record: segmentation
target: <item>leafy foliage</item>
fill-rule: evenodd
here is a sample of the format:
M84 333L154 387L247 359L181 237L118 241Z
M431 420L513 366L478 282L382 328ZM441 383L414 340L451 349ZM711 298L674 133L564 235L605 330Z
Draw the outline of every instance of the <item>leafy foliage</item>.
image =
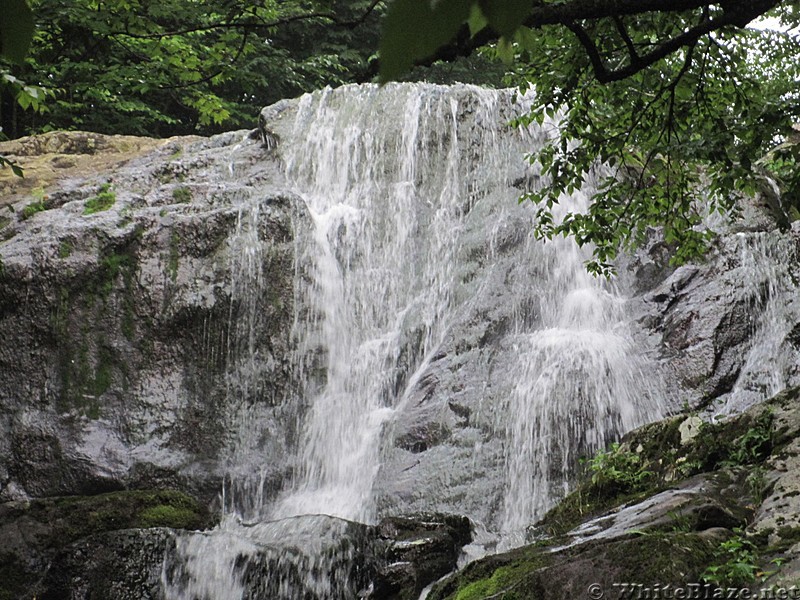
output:
M609 450L600 450L586 462L591 476L591 483L596 489L607 490L612 490L616 493L623 493L639 491L645 487L654 474L647 469L640 456L636 453L625 449L618 443L613 443Z
M745 538L740 530L735 535L721 543L717 552L716 563L706 568L702 575L702 579L706 582L721 587L729 587L742 586L754 582L760 570L757 564L758 549L753 543Z
M13 89L6 82L0 89L7 99L17 93L20 108L36 110L47 95L46 115L11 110L6 100L0 119L8 137L36 131L79 128L98 132L158 135L205 133L252 125L259 108L276 100L328 84L338 84L354 76L377 46L377 3L364 0L299 0L231 3L227 0L206 0L201 3L166 0L156 3L137 0L31 0L37 27L29 57L23 66L4 67L6 75L28 83Z
M747 30L718 32L621 81L597 85L583 46L575 39L562 59L580 67L567 72L552 51L541 46L542 39L520 34L526 65L515 74L522 90L535 85L538 107L526 120L542 120L542 115L565 106L559 128L562 136L531 157L549 175L550 185L525 197L538 205L538 232L545 237L562 234L573 235L579 243L591 242L595 247L591 270L607 273L620 245L641 244L650 227L663 226L665 240L675 246L674 262L680 263L703 254L710 235L703 223L708 213L735 214L736 194L755 194L768 170L756 168L753 162L787 139L800 112L794 82L798 77L797 58L789 58L786 45L776 43L782 34ZM561 221L554 219L552 208L561 195L578 188L588 180L595 180L600 187L587 214L567 214ZM689 14L684 19L656 19L652 27L670 27L670 34L688 26ZM774 78L770 71L782 63L784 72L780 78ZM779 157L794 165L795 152ZM704 202L697 202L699 189L704 189ZM600 37L611 37L613 24ZM649 43L642 37L636 43Z
M792 141L793 127L800 117L800 103L796 83L800 75L800 36L792 28L800 25L800 8L795 1L764 0L717 3L687 0L672 7L650 2L597 3L584 0L526 3L480 0L458 10L462 25L448 45L434 50L414 39L424 31L402 34L411 4L428 5L426 0L397 0L387 18L385 36L393 41L382 46L383 79L392 77L399 62L386 53L407 51L412 60L428 62L488 45L497 57L515 61L508 82L525 91L535 89L536 105L519 123L546 122L557 130L549 145L529 157L542 168L544 184L522 197L537 204L536 233L545 238L566 234L594 247L594 257L588 266L594 273L610 273L619 248L642 243L652 227L662 227L676 264L703 254L711 236L706 225L710 213L736 217L736 196L756 194L769 176L777 179L790 203L800 200L800 150ZM554 209L564 195L582 187L588 180L598 188L586 213L566 212ZM781 22L780 31L748 29L747 24L763 14ZM432 11L441 38L454 27L445 13Z
M769 456L772 450L773 426L773 413L769 409L760 414L746 431L732 443L729 456L722 464L728 466L755 464L762 462Z
M3 18L0 22L0 55L14 63L21 64L24 60L31 43L34 29L33 14L25 0L3 0L1 5L3 12Z

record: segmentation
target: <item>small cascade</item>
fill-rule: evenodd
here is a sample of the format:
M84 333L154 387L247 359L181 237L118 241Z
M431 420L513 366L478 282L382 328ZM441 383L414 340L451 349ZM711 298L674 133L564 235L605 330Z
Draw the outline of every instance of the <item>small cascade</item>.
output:
M503 501L501 548L515 547L525 542L526 528L540 518L555 502L567 493L580 459L606 447L623 433L661 416L656 394L661 388L657 375L645 376L643 360L637 356L624 320L624 301L613 283L593 277L586 272L585 265L588 255L570 239L560 238L531 249L532 253L551 266L546 272L546 281L542 282L541 327L515 336L515 352L518 356L516 383L504 409L507 414L505 460L507 492ZM559 209L581 212L589 208L586 191L574 193Z
M796 352L792 338L792 324L797 322L800 308L796 302L787 302L786 299L796 297L798 285L791 273L791 264L797 260L797 248L791 238L764 232L738 234L731 237L739 261L726 276L735 277L738 282L736 302L742 306L741 317L747 319L746 327L752 334L742 367L730 392L719 397L708 412L715 419L740 413L755 404L773 396L787 387L787 382L796 379Z

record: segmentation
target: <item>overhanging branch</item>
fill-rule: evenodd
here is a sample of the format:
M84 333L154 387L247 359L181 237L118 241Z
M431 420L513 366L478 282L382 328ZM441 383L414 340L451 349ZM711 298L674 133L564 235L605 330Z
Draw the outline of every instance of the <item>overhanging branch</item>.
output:
M664 58L682 47L691 45L704 35L727 26L743 27L779 4L781 0L729 0L722 2L711 2L704 0L571 0L563 3L534 6L523 24L535 30L544 26L560 25L570 29L578 38L586 50L598 80L603 83L624 79ZM710 6L719 6L723 9L720 15L704 22L673 38L664 41L643 57L632 53L630 65L611 71L606 68L594 43L580 26L580 22L644 14L652 12L673 13L701 9L708 11ZM488 26L472 37L468 27L464 24L453 41L441 47L432 55L416 62L416 66L428 66L438 61L451 61L457 58L469 56L478 48L499 40L499 35ZM369 80L377 74L380 65L376 59L369 66L361 80Z

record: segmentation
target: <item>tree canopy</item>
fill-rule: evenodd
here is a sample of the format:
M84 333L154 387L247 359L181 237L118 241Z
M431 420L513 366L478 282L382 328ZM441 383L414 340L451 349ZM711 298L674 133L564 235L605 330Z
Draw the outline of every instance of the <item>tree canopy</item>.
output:
M50 129L84 129L102 133L119 133L164 136L191 133L206 133L252 125L261 106L329 84L334 86L353 79L377 46L380 11L377 0L272 0L258 1L204 0L200 1L172 0L30 0L36 27L27 58L0 69L0 77L5 77L4 101L0 109L0 123L9 137ZM10 38L9 47L17 48L17 38ZM25 0L3 0L24 6ZM5 45L6 33L0 30L0 37ZM31 107L41 111L19 111Z

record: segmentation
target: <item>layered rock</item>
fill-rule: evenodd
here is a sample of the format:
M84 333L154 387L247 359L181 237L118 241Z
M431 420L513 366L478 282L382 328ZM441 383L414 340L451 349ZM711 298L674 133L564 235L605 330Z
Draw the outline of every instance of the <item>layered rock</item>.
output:
M276 168L260 145L241 132L204 140L176 140L111 172L64 181L40 197L17 202L5 218L0 249L0 338L0 498L7 500L71 494L89 494L129 488L181 487L211 502L221 490L222 464L236 442L238 412L251 409L278 421L291 379L287 371L293 313L294 239L296 229L304 227L304 207L295 197L263 183ZM270 446L276 478L286 466L280 462L292 429L281 421L261 443ZM247 277L267 282L249 294Z
M739 596L771 588L791 593L800 560L794 498L800 494L795 476L787 470L787 461L792 461L798 436L798 388L794 388L722 424L696 427L693 416L668 419L630 433L614 452L617 457L634 457L623 470L611 470L611 463L594 462L591 476L530 531L536 543L474 562L462 571L436 584L429 599L509 597L524 599L565 599L587 594L594 598L642 593L655 598L659 591L687 597L724 597L732 591Z

